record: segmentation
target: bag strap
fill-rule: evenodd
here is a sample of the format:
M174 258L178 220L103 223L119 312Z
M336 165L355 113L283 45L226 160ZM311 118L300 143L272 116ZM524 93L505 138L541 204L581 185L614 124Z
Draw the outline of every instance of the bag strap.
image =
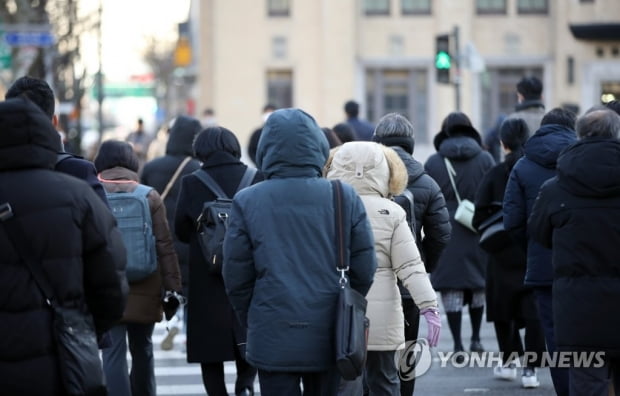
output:
M451 161L446 157L444 157L444 163L445 163L448 174L449 177L458 202L459 204L461 203L461 199L455 183L454 176L456 176L456 172L452 165Z
M177 168L165 188L161 196L162 202L166 198L180 174L186 165L191 159L192 157L187 155Z
M254 168L247 167L245 172L241 180L237 189L237 192L250 185L254 178L257 172L258 171Z
M331 180L333 200L336 239L337 255L337 268L341 273L341 281L344 277L344 273L348 271L348 266L346 268L344 254L345 254L344 243L344 231L342 215L343 201L342 203L343 189L340 180Z
M196 170L192 173L210 190L220 199L230 199L223 191L217 182L205 171L201 169Z

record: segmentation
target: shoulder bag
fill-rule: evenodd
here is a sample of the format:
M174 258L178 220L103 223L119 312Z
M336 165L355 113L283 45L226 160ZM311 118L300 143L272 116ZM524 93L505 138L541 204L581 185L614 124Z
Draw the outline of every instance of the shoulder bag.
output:
M337 256L337 269L340 273L339 288L339 293L336 311L335 334L335 346L336 350L335 354L337 369L344 380L354 380L362 374L366 361L369 325L369 321L366 315L367 302L364 296L350 287L346 273L349 269L345 262L344 229L342 221L342 210L343 206L342 197L342 187L339 180L333 180L332 185L335 215Z
M454 216L454 220L461 224L470 230L475 233L476 231L472 224L473 216L475 211L475 207L474 203L467 199L461 199L455 183L454 176L456 176L456 172L453 167L450 161L447 157L444 157L444 160L450 181L455 194L457 199L458 205Z
M511 238L508 232L504 229L503 218L503 212L500 204L499 209L479 225L478 230L480 235L479 244L481 248L490 253L500 251L509 245L511 241Z

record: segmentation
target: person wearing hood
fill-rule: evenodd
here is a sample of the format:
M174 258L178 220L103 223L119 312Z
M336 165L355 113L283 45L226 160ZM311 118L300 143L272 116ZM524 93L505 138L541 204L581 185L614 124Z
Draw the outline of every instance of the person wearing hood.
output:
M611 382L617 392L620 387L620 304L620 265L617 247L620 243L620 233L618 229L620 216L620 117L612 111L595 109L579 118L575 127L580 140L564 150L557 160L557 176L544 183L533 206L528 226L531 237L543 246L551 249L553 268L553 315L557 348L561 351L588 353L604 353L604 362L587 366L573 366L569 368L570 386L570 395L608 395Z
M258 369L261 393L267 395L300 395L302 382L305 395L333 395L337 393L340 377L335 367L334 342L334 328L340 276L338 270L332 183L321 176L329 153L329 146L324 134L312 116L299 109L288 108L274 111L265 124L257 148L257 164L266 179L235 194L224 245L223 277L229 299L241 322L247 329L246 359ZM372 283L376 265L373 235L362 201L351 186L343 183L343 221L350 287L365 296Z
M552 353L556 350L552 312L552 297L551 292L552 274L551 251L529 237L527 230L527 221L531 214L532 208L542 184L556 175L556 164L560 152L576 141L575 126L576 114L561 108L554 108L544 116L539 129L529 138L524 147L524 155L514 166L510 174L503 199L503 215L504 227L527 254L527 262L524 283L533 289L539 317L544 333L547 350ZM568 395L568 370L561 368L549 368L556 392L559 396Z
M0 263L0 315L2 319L0 351L0 393L7 395L66 395L68 391L62 388L59 370L59 357L55 341L52 308L47 304L38 284L25 263L30 257L24 257L26 248L40 270L41 278L47 279L53 300L62 308L81 308L85 316L91 317L99 337L121 319L127 298L128 287L125 275L126 256L123 241L114 217L106 205L87 183L72 176L54 170L60 145L58 134L48 116L29 100L20 97L0 102ZM19 246L20 233L24 235L23 248ZM105 394L105 387L100 394Z
M468 303L472 329L470 352L482 352L484 348L480 342L480 334L485 298L485 279L486 263L482 252L478 245L478 236L473 231L453 219L458 205L457 193L451 183L445 159L448 159L455 171L454 179L460 198L473 201L478 187L486 172L495 165L491 154L482 149L481 138L478 132L472 125L467 115L461 112L452 112L443 120L441 130L433 140L437 153L431 155L425 164L426 171L439 185L446 200L451 221L452 231L451 239L439 260L437 267L431 274L431 280L435 290L440 291L450 330L453 337L455 353L464 351L461 339L462 308ZM457 353L456 359L460 361L465 357Z
M506 118L511 119L519 118L524 120L527 124L530 132L530 136L537 131L541 124L542 119L545 114L545 107L542 100L543 84L536 76L525 76L516 84L517 98L517 104L514 112Z
M406 220L406 213L399 204L391 200L392 196L401 194L406 187L408 178L407 169L394 150L373 142L349 142L333 150L331 157L326 166L327 179L338 179L354 187L364 204L374 235L377 266L373 283L367 296L368 303L367 316L370 321L365 377L370 394L399 395L400 381L394 354L405 347L405 333L400 293L397 284L398 279L407 290L419 310L418 315L423 315L428 323L429 334L427 338L430 347L436 346L441 325L436 294L432 287L410 228ZM362 377L345 387L361 389Z
M200 123L197 119L187 116L179 116L174 121L169 131L169 137L167 142L165 155L147 162L141 170L140 182L154 188L161 196L165 206L168 224L173 238L175 250L177 254L183 285L183 294L188 296L189 268L189 249L187 244L179 240L174 229L176 209L182 178L200 168L200 161L194 157L192 145L195 138L202 128ZM174 337L179 331L178 326L172 326L161 344L164 350L172 349ZM182 310L178 315L185 314Z
M426 173L422 164L414 159L413 155L415 146L413 125L402 115L395 113L388 113L380 119L374 131L373 140L391 148L396 152L405 165L408 176L407 187L414 196L415 237L416 243L427 272L431 273L436 266L440 256L450 239L451 230L450 219L443 194L434 179ZM406 289L400 285L405 322L405 341L414 341L418 338L419 320L419 310ZM414 392L415 378L410 380L401 380L401 396L411 396Z

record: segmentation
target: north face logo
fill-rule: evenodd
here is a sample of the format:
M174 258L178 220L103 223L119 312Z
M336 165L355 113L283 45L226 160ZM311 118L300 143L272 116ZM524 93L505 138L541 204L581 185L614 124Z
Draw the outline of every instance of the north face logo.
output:
M389 215L389 211L386 209L381 209L377 211L379 212L379 213L383 215Z

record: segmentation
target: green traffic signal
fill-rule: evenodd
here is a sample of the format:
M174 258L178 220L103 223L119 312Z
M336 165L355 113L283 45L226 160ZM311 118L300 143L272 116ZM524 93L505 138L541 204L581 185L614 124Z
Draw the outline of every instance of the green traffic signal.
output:
M441 51L436 54L435 63L435 65L437 69L450 69L451 67L451 59L450 55L446 52L445 51Z

